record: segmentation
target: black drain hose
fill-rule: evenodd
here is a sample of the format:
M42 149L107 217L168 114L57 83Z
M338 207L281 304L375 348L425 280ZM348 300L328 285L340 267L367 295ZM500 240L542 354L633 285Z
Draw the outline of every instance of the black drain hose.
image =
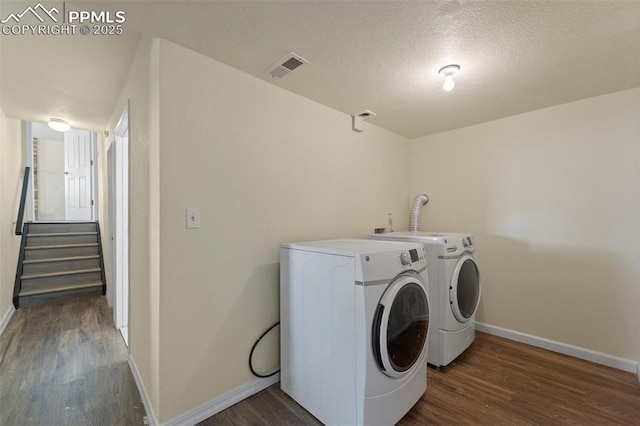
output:
M255 371L252 364L252 359L254 351L261 340L263 338L273 329L281 323L279 321L273 325L262 334L253 345L250 352L249 361L249 367L252 374L257 377L262 378L267 378L272 376L280 372L279 368L275 371L269 374L265 375L260 374Z

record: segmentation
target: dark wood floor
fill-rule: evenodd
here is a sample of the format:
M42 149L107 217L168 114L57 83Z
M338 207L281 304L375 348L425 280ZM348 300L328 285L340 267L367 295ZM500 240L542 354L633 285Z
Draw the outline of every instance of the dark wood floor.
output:
M450 365L440 371L428 368L428 389L413 409L398 423L403 426L431 425L640 425L640 388L636 375L482 333L477 333L477 338L470 348ZM201 426L228 425L313 425L321 424L280 390L277 384L200 423Z
M126 346L113 324L112 313L103 297L92 297L43 306L22 308L15 313L0 339L0 425L6 426L21 425L142 425L146 414L127 362Z
M0 338L0 425L143 425L145 413L127 362L126 348L112 321L112 313L102 296L52 305L19 309ZM399 424L404 426L425 425L640 425L640 386L635 375L478 332L476 340L466 352L442 371L428 368L428 389L421 399ZM200 423L204 425L313 425L320 423L281 391L277 384Z

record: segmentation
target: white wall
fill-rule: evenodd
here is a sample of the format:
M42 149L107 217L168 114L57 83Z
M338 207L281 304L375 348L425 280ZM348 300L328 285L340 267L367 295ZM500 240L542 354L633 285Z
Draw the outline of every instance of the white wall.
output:
M15 235L15 222L17 215L22 184L22 173L24 169L23 157L22 126L20 121L12 119L6 117L2 109L0 109L0 323L12 306L12 300L15 276L20 244L20 237Z
M425 192L431 197L423 216L423 230L471 232L475 234L484 288L478 321L632 360L640 360L640 246L637 241L640 234L640 88L558 106L478 125L416 139L411 142L411 193Z
M40 140L47 140L59 142L62 150L62 156L64 157L64 132L59 132L52 129L45 123L33 122L27 122L27 136L26 159L26 165L30 166L32 171L36 171L37 167L33 163L34 159L32 155L33 145L32 141L36 138ZM35 178L30 183L28 191L26 209L26 219L30 221L36 220L34 193L37 178L35 174L31 177ZM47 208L45 200L45 215L37 218L37 220L65 220L64 201L65 195L64 178L62 178L62 197L60 200L62 203L62 212L55 215L51 215L47 214ZM41 200L38 200L39 207L41 207ZM40 183L43 183L40 175ZM39 208L41 214L43 209ZM62 166L64 169L64 160Z
M122 91L116 104L108 129L112 135L128 100L130 98L129 203L129 236L130 240L129 261L130 304L129 335L130 356L134 360L154 411L159 411L159 335L158 254L158 194L159 183L157 159L158 145L158 41L142 37ZM100 176L99 180L100 206L100 223L104 242L111 242L109 238L107 193L107 148L109 140L104 140L99 145ZM105 245L103 252L106 256L106 272L110 271L109 247ZM109 285L113 282L107 277Z
M64 142L64 132L56 131L52 129L45 123L31 122L31 136L34 138L50 140Z
M407 227L410 202L407 139L367 124L363 134L352 132L351 117L289 92L169 42L161 41L160 58L160 375L160 421L166 421L254 380L246 364L253 341L279 318L279 246L282 242L342 237L366 237L375 227L387 225L387 213L392 213L397 228ZM201 208L202 228L185 230L185 210L188 206ZM278 366L278 354L275 349L258 360L266 369Z
M35 177L35 181L38 194L38 203L37 220L65 220L65 163L64 142L60 141L44 139L38 139L37 146L37 173Z
M24 162L22 135L22 126L20 121L6 117L4 111L0 107L0 324L12 309L12 299L16 268L20 241L20 237L15 236L15 227L13 223L16 219L22 181L21 173L24 169ZM0 53L2 49L2 37L0 37ZM2 90L0 86L0 101L2 98Z

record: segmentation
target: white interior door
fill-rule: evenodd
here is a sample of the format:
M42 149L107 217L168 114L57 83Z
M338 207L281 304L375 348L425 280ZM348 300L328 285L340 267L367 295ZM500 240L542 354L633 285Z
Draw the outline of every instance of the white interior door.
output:
M88 131L72 129L64 133L65 169L65 220L89 221L92 220L92 191L91 168L92 164L91 153L91 133Z

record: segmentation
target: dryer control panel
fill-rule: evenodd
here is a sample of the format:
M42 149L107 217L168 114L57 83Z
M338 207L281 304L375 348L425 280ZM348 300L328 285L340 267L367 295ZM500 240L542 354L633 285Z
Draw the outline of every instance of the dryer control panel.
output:
M473 253L475 250L473 237L470 235L453 235L442 239L442 255L449 256L453 256L460 255L466 252Z

